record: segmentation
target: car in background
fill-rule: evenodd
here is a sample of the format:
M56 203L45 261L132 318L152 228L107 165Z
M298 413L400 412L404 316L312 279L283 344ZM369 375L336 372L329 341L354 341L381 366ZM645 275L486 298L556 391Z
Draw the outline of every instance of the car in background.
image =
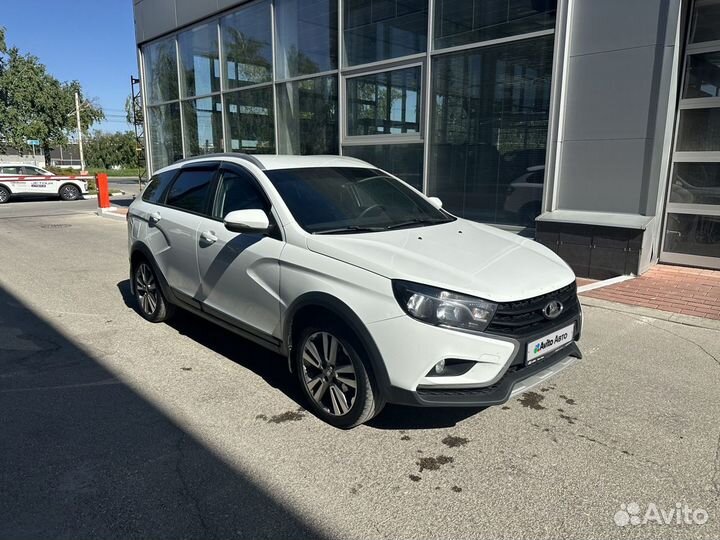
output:
M534 227L535 219L541 212L541 206L544 183L545 165L528 167L524 173L510 183L506 190L506 196L504 204L504 210L509 213L516 216L517 222L526 227Z
M426 196L398 178L363 161L348 157L221 154L187 159L157 171L140 197L130 205L127 220L131 287L140 314L151 323L165 321L178 306L284 356L312 412L335 427L349 428L371 419L387 402L418 406L487 406L501 403L540 384L578 360L582 314L572 270L555 253L530 239L451 215L437 198Z
M31 176L53 176L53 173L37 166L24 164L0 163L0 176L18 176L22 175Z
M0 163L0 204L8 202L13 196L57 196L63 200L70 201L79 199L88 192L88 180L93 177L87 176L67 176L55 175L51 172L37 166L20 163Z

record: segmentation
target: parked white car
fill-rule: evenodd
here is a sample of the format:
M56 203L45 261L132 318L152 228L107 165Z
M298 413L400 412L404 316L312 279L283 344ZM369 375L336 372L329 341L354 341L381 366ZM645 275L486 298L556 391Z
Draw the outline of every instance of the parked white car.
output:
M82 176L63 176L55 175L51 172L36 166L19 163L0 163L0 203L7 203L14 195L58 196L64 200L76 200L88 192L88 180L92 177Z
M157 172L144 192L128 209L128 233L131 283L140 314L150 321L164 321L179 306L287 357L313 413L335 426L349 428L373 418L386 402L428 406L483 406L503 403L582 358L577 343L581 333L582 315L572 270L552 252L534 241L488 226L458 218L443 210L438 199L428 198L405 183L367 163L347 157L220 154L185 160Z

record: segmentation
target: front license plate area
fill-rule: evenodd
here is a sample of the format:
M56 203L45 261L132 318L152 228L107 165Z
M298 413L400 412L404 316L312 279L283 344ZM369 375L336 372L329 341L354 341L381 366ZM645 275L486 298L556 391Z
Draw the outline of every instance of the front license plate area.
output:
M569 325L528 343L526 355L526 365L530 365L536 362L548 354L572 342L574 334L574 323Z

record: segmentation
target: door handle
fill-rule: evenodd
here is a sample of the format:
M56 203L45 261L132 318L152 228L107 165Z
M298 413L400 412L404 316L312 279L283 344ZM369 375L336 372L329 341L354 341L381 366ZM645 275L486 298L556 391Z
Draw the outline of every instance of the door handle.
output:
M149 213L148 220L151 224L155 224L159 222L161 220L161 216L158 212L154 212L150 214Z
M206 231L201 233L201 239L206 242L206 243L211 244L215 243L218 239L218 238L214 233L213 231Z

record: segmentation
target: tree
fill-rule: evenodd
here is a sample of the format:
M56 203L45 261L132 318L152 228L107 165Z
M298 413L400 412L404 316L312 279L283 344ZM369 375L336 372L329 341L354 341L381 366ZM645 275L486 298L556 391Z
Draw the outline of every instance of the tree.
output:
M124 168L132 168L137 166L137 147L135 135L131 132L107 134L95 131L87 140L85 146L87 165L90 167L107 169L116 166Z
M46 67L33 55L23 54L15 47L7 47L4 28L0 28L0 147L10 146L24 148L27 139L39 139L47 163L49 163L51 150L55 147L67 143L67 135L76 127L75 108L75 91L81 96L81 124L83 130L87 130L92 123L104 119L104 114L100 107L83 99L81 86L78 81L61 82L47 72Z

